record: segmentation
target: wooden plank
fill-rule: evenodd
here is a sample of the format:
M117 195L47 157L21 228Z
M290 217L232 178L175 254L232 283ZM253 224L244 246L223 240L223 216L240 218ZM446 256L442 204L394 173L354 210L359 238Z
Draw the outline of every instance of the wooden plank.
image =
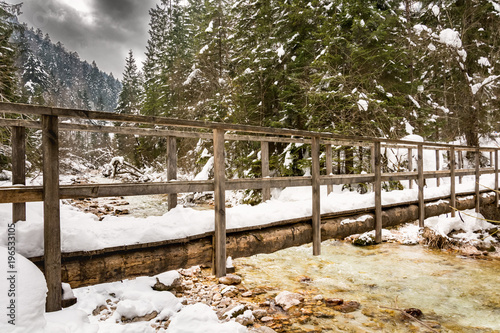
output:
M494 185L496 200L496 204L498 207L499 203L499 196L500 198L499 189L499 163L498 158L499 158L498 154L498 150L499 149L495 150L494 155L495 161L494 159L495 176Z
M480 186L480 154L481 154L479 149L476 149L475 152L475 189L476 201L476 205L475 209L476 213L480 213L480 190L479 192Z
M423 145L419 143L418 148L417 166L418 170L418 186L419 192L418 190L419 212L419 227L423 228L424 226L425 214L424 191L424 182L423 159Z
M435 157L436 171L439 171L440 169L440 152L437 148L435 151ZM439 187L440 185L440 177L438 176L436 176L436 186Z
M271 188L277 188L297 186L311 186L312 182L311 177L272 177L270 178L253 178L231 179L226 180L226 190L253 189L261 189L265 186L269 186Z
M26 171L25 165L26 161L26 132L24 127L14 126L16 127L12 127L11 134L12 158L12 185L25 185L26 183L25 177ZM14 223L18 221L26 221L26 203L24 202L12 204L12 220Z
M455 180L456 182L455 175L455 149L452 147L450 150L450 157L449 161L450 165L450 206L454 208L456 208L456 185ZM451 212L451 216L455 218L456 212L452 208Z
M457 172L459 175L459 184L462 184L462 180L463 178L460 174L460 170L462 170L464 166L463 161L463 155L462 151L458 150L458 168Z
M44 213L44 271L48 290L47 294L46 311L50 312L61 310L61 249L60 218L59 195L59 160L58 151L59 147L58 132L58 118L54 116L48 116L44 115L42 118L42 140L43 162L43 179Z
M270 176L269 164L269 142L266 142L262 141L261 144L261 174L262 178L265 178ZM262 200L265 201L270 200L270 189L269 184L265 184L262 188Z
M375 209L375 243L381 243L382 241L382 193L382 176L381 161L381 146L379 142L375 142L373 151L374 155L374 172L375 176L374 183Z
M148 124L159 126L166 126L209 129L219 129L227 131L254 133L277 135L301 137L311 137L316 136L334 141L338 140L345 142L381 142L385 144L393 144L414 146L416 142L403 140L387 139L356 136L342 136L327 132L322 133L300 130L280 128L273 128L245 125L218 123L206 121L187 120L162 117L135 115L127 115L108 112L92 111L51 107L38 106L23 104L19 104L0 102L0 112L34 115L49 115L72 118L87 119ZM470 147L428 142L423 144L429 149L439 147L445 149L453 146L457 149L471 149ZM485 148L482 150L494 150L494 148Z
M214 148L214 200L215 222L214 245L213 244L214 251L213 274L219 277L226 276L226 223L225 200L225 160L224 137L224 130L215 129L214 132L213 144Z
M411 172L413 172L413 150L412 148L408 148L408 170ZM412 189L413 187L413 180L411 179L409 179L409 189Z
M320 185L337 185L350 184L369 183L373 182L374 178L374 174L340 174L342 175L320 176Z
M169 181L173 180L177 180L177 143L175 137L169 136L167 139L167 180ZM168 209L169 211L177 206L177 193L169 193L168 196Z
M332 149L332 145L330 144L326 144L325 147L325 153L326 171L326 176L333 175L333 162ZM333 192L333 185L327 185L327 194L329 194Z
M320 150L319 137L313 137L312 140L311 150L312 164L311 170L312 178L312 233L313 251L313 255L321 255L321 227L320 194Z

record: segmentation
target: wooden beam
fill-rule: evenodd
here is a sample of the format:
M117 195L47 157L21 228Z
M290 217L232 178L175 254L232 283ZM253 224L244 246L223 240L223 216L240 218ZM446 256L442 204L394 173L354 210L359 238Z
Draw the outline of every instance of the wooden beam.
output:
M450 157L449 161L450 165L450 206L454 208L456 208L456 192L455 165L455 149L452 147L450 150ZM451 212L451 217L455 217L456 213L454 209L452 209Z
M408 171L413 172L413 152L412 148L408 148ZM413 180L411 179L409 179L409 189L412 189L413 187Z
M418 190L419 212L419 227L424 228L425 213L424 190L424 186L423 153L423 145L419 143L418 148L418 156L417 160L418 176L418 186L419 192Z
M12 127L11 134L12 158L12 185L25 185L26 183L25 177L26 171L25 165L26 163L26 132L24 127L14 126L16 127ZM20 203L13 203L12 208L12 220L14 223L18 221L26 221L26 205L25 201Z
M47 312L57 311L61 309L61 244L60 221L59 192L59 160L58 151L59 147L58 130L58 118L55 116L42 115L42 140L43 162L43 188L44 210L44 271L48 289L46 307Z
M381 153L381 146L379 142L375 142L372 150L374 158L374 171L375 177L373 187L374 185L375 207L375 243L381 243L382 241L382 193L382 184Z
M312 176L312 233L313 251L313 255L321 255L321 228L320 185L320 150L319 137L313 137L312 140L311 150L312 164L311 172Z
M225 199L225 160L224 137L224 131L219 129L215 129L214 132L213 144L214 148L214 203L215 217L214 250L214 262L212 267L214 276L221 277L226 275L226 222Z
M481 154L479 149L475 149L475 187L476 203L476 207L475 209L476 213L480 213L480 154Z
M458 169L460 169L456 171L458 171L462 170L464 166L463 159L463 155L462 151L459 150L457 151L458 155ZM459 176L459 184L462 184L462 180L463 178L460 174Z
M332 145L330 144L326 144L325 147L325 153L326 171L326 175L329 176L333 174L333 166ZM333 192L333 185L327 185L327 194L329 194Z
M173 180L177 180L177 143L175 137L169 136L167 139L167 180L169 181ZM177 193L169 193L168 196L168 209L169 211L177 206Z
M496 204L498 207L499 203L499 196L500 198L499 189L499 163L498 158L499 158L498 154L498 150L499 149L495 150L494 155L495 161L494 159L495 177L494 184L495 190Z
M437 148L435 151L435 157L436 171L439 171L440 169L440 152ZM438 175L436 178L436 186L439 187L440 185L440 178Z
M261 144L261 174L262 178L265 178L270 176L269 164L269 142L262 141ZM269 184L265 184L262 188L262 201L266 201L270 200L270 189Z

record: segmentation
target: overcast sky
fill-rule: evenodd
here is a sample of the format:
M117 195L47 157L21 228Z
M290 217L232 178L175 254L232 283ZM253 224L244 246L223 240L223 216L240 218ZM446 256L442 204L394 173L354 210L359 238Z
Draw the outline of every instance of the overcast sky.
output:
M160 0L22 0L8 0L12 3L23 2L22 13L20 20L35 28L40 28L45 33L49 33L53 43L60 41L68 51L76 51L82 60L86 60L90 63L95 60L99 68L104 72L111 73L116 77L121 79L128 51L132 49L139 68L145 58L144 53L148 37L149 11Z

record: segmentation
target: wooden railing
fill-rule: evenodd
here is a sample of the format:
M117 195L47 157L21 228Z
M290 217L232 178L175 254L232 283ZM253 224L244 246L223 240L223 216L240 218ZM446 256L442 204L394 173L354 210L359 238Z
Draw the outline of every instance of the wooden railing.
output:
M481 148L444 144L349 136L289 129L267 128L254 126L142 116L5 103L0 103L0 112L40 118L40 121L17 119L0 119L0 126L12 128L12 186L0 188L0 203L13 203L13 221L26 220L25 202L44 201L44 265L48 288L47 311L60 310L61 298L61 257L59 200L67 198L88 198L161 194L169 194L168 204L170 209L177 205L177 193L214 191L215 230L213 242L214 255L213 272L218 276L226 275L226 235L225 190L262 189L263 200L270 199L270 189L293 186L312 186L312 239L314 256L321 254L320 185L326 185L330 194L335 184L372 183L375 197L375 221L376 241L381 242L382 218L382 183L389 181L408 180L411 188L414 180L418 183L419 224L422 228L425 219L424 192L425 179L436 178L438 185L442 177L450 177L450 206L455 207L455 182L458 175L460 183L465 175L475 175L476 210L479 210L479 178L481 174L495 174L495 189L498 189L498 148ZM81 131L167 137L167 183L59 185L59 131ZM177 155L176 138L199 138L213 141L214 161L214 176L212 180L192 181L177 181ZM311 177L269 177L269 142L311 144ZM225 175L225 150L224 143L229 140L261 142L261 178L227 179ZM371 152L370 174L333 174L332 146L369 147ZM42 128L43 174L43 186L25 186L25 128ZM408 149L408 172L382 173L382 148ZM424 171L424 150L435 150L438 157L441 151L447 151L449 163L448 170L442 170L436 157L436 171ZM97 120L152 125L156 128L123 127L62 123L61 119ZM463 152L475 153L475 169L463 169ZM480 167L480 155L489 151L489 167ZM326 160L323 176L321 175L320 154L323 148ZM413 171L412 157L416 150L417 156L417 171Z

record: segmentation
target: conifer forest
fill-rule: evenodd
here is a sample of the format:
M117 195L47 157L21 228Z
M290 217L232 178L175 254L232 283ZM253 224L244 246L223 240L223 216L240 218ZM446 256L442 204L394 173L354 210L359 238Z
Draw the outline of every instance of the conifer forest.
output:
M95 63L89 64L59 43L53 43L49 35L19 23L15 15L23 8L1 2L0 67L0 92L2 101L6 101L144 115L324 131L346 135L398 138L415 133L430 141L451 142L458 140L476 147L481 137L491 135L499 130L500 54L500 7L496 1L486 0L431 1L395 0L298 0L162 0L151 10L145 62L138 65L131 50L127 56L122 81L100 71ZM165 143L159 138L141 138L118 136L97 139L89 135L86 139L68 136L71 142L109 150L106 156L120 155L139 167L162 167L164 160ZM229 158L240 161L243 169L252 171L253 152L259 149L248 144L244 147L230 147ZM297 147L276 144L271 146L275 166L290 153L307 158L307 152ZM178 147L197 161L202 154L203 142L186 140ZM300 166L274 170L284 175L300 173ZM90 164L98 164L97 156Z

